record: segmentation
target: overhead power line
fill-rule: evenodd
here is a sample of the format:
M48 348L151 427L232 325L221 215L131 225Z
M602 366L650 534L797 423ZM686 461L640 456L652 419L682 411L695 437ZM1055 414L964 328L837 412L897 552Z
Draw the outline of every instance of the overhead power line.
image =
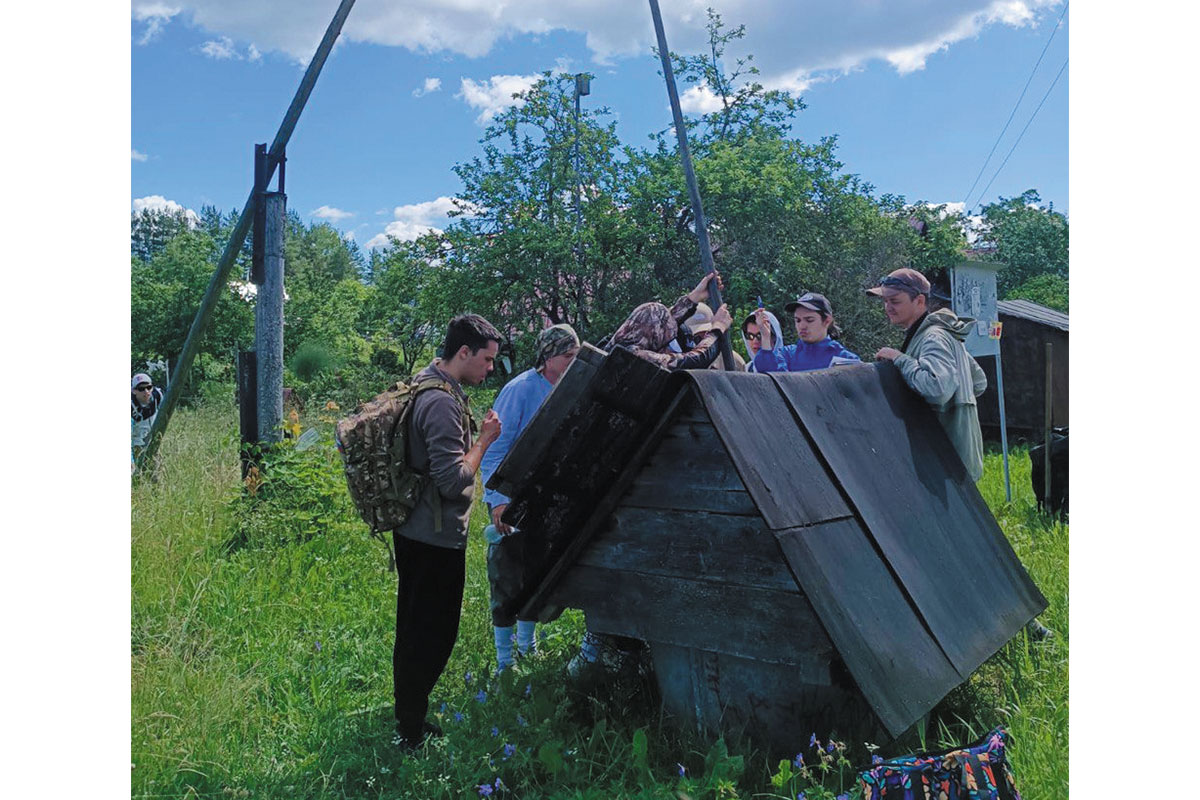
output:
M1069 1L1065 6L1031 72L1029 77L1012 110L1009 117L988 154L968 192L964 196L964 209L968 211L970 207L965 203L970 197L996 149L1012 121L1018 108L1024 97L1040 64L1064 18L1069 7Z
M1012 154L1015 150L1021 139L1053 89L1059 79L1065 70L1069 62L1069 58L1064 62L1053 81L1031 116L1018 136L1012 147L983 190L980 195L980 200L985 196L992 183L1006 164Z

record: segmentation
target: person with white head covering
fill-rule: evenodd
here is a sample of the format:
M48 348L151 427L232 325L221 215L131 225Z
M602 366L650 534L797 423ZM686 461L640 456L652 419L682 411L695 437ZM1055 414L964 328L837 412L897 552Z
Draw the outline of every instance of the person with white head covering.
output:
M759 372L754 363L755 358L762 346L763 336L761 332L757 313L751 313L746 317L741 326L742 339L749 359L746 369L749 372ZM776 316L771 312L763 309L763 314L769 322L775 342L783 342L782 329Z
M163 399L162 390L156 387L148 374L138 373L131 378L131 399L132 443L136 448L145 446L147 438Z

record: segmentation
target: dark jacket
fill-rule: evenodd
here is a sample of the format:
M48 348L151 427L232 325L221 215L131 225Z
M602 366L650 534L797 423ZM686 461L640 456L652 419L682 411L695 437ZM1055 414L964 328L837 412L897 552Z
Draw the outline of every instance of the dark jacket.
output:
M468 400L459 383L439 368L440 360L436 360L415 378L438 377L450 384L452 391L432 390L423 392L414 400L410 418L409 459L414 471L431 476L420 501L404 525L396 530L399 535L420 542L450 549L466 549L467 529L475 485L475 474L466 469L463 458L472 445ZM436 531L435 516L440 506L441 532Z

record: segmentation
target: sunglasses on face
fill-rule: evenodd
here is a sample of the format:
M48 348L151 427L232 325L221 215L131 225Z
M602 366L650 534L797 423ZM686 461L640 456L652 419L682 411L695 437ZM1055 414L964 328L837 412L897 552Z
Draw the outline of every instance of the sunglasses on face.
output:
M759 333L746 333L744 334L747 340L753 340L761 342L762 338L761 332Z
M151 385L144 385L136 387L135 391L151 391L154 387Z

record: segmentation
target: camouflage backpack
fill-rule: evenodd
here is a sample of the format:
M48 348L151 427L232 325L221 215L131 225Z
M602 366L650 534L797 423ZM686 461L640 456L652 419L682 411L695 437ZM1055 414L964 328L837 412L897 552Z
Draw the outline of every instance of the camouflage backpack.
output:
M394 569L394 556L385 534L405 523L421 498L428 476L410 468L408 453L408 422L415 399L422 392L435 389L445 391L458 399L450 384L439 378L430 377L409 383L397 383L359 408L356 413L339 421L335 431L336 446L343 457L349 493L354 504L374 537L383 542L389 553L389 569ZM433 492L435 529L441 528L440 493ZM463 406L463 426L472 425L469 409Z

